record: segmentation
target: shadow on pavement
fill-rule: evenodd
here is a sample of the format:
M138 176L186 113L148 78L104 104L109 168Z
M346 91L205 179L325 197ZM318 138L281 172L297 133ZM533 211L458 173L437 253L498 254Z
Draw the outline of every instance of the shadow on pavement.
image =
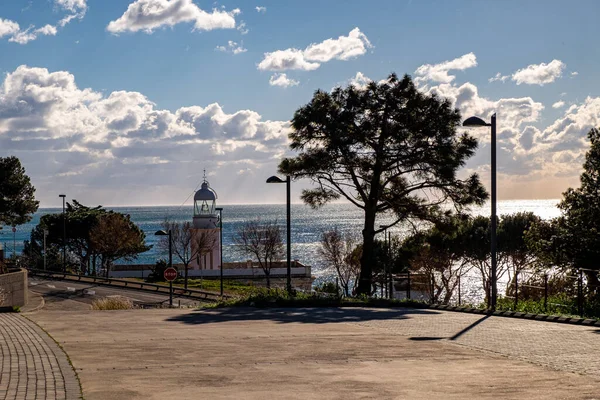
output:
M236 321L272 321L280 323L302 323L313 324L368 321L381 320L397 320L410 318L410 314L440 314L436 311L420 309L377 309L355 308L289 308L259 309L242 307L244 308L229 308L225 309L196 311L168 318L167 321L180 322L188 324L203 324Z

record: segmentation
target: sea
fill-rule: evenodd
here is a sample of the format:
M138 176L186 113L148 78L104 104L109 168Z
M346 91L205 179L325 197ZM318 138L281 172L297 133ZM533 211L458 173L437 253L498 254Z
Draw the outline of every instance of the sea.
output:
M343 233L348 232L360 239L363 221L361 210L350 204L329 204L317 210L303 204L293 204L291 208L291 228L292 258L312 267L312 272L318 281L333 276L333 271L328 270L319 256L318 252L321 233L336 228ZM154 206L148 207L133 206L129 207L105 207L115 211L130 215L132 220L145 232L147 245L154 246L131 263L148 264L154 263L159 259L169 257L156 246L159 237L154 235L166 218L176 221L192 221L192 206ZM245 221L254 219L269 220L277 220L285 232L286 214L286 204L253 205L223 205L223 262L241 261L248 258L237 250L233 240L238 227ZM16 227L14 234L11 227L4 227L0 231L0 242L5 250L5 255L18 254L22 251L24 241L29 239L31 231L39 222L41 216L50 213L60 213L62 208L40 208L29 223ZM497 211L499 215L525 211L530 211L548 220L561 214L557 206L558 200L506 200L498 202ZM396 226L390 229L391 235L402 237L410 233L407 226ZM473 215L490 215L490 204L472 208ZM391 216L384 216L377 221L378 226L393 222Z

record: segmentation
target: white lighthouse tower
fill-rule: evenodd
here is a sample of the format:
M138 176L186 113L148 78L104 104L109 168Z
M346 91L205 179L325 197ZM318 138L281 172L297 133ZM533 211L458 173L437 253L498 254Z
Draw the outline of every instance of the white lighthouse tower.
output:
M195 240L192 240L192 254L198 254L190 265L190 269L201 269L216 270L220 269L220 252L219 219L216 208L217 193L211 188L209 183L204 175L204 180L199 190L195 192L194 199L194 205L193 224L195 236ZM198 247L203 247L199 252Z

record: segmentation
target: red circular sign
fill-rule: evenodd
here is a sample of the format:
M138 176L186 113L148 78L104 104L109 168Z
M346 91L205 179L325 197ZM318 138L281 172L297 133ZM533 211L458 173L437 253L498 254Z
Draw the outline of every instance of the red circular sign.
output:
M172 281L176 279L178 275L177 272L177 270L171 267L168 267L164 272L164 278L168 281Z
M12 230L13 233L16 232L16 227L13 227Z

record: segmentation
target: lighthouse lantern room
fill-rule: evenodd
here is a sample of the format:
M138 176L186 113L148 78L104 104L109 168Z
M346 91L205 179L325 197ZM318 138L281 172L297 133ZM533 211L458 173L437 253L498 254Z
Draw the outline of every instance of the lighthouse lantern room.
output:
M220 269L220 256L219 217L216 208L217 193L210 186L205 175L200 189L195 192L194 199L193 227L195 238L192 242L192 253L196 255L190 264L191 270L203 269L208 270ZM202 245L201 249L197 248Z

